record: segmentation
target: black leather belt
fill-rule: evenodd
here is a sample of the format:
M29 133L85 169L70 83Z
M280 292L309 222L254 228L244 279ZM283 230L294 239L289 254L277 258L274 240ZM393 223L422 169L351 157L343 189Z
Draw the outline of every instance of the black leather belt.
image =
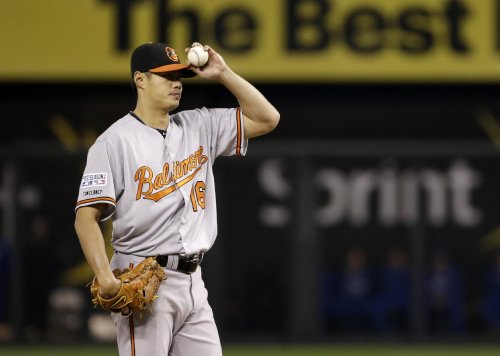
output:
M188 274L195 272L197 268L200 264L204 254L196 254L188 256L180 255L162 255L156 256L156 260L160 266L179 271Z

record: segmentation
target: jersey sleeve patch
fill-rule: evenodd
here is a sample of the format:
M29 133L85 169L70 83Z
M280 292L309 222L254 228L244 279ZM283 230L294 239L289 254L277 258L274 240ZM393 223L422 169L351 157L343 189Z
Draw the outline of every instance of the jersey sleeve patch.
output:
M91 173L89 174L85 174L82 178L81 184L80 188L85 188L101 186L106 186L108 183L108 174L106 173Z

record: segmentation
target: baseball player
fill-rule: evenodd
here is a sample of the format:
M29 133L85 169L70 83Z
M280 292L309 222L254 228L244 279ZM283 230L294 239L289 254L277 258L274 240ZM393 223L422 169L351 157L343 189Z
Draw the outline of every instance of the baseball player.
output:
M175 50L163 43L146 43L136 48L131 55L132 83L137 92L136 108L118 120L101 135L89 150L76 207L75 227L83 252L99 283L99 294L104 298L115 297L123 284L111 271L116 268L124 268L138 264L147 257L154 256L166 273L167 279L161 283L157 298L148 310L125 317L118 313L112 314L117 330L117 342L120 355L168 355L177 356L222 355L218 333L207 297L200 266L203 256L212 246L217 234L216 199L212 166L217 156L246 155L248 139L270 132L279 122L279 113L255 87L231 70L220 55L208 46L203 46L209 55L208 63L198 68L182 64ZM238 100L239 108L202 108L170 114L178 107L183 91L182 79L196 75L205 79L214 80L225 86ZM99 222L113 218L112 246L115 252L109 263L107 258Z

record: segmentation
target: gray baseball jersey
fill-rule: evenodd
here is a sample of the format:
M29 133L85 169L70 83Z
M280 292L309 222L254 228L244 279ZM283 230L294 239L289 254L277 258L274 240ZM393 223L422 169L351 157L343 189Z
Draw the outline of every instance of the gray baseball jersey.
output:
M173 254L192 254L208 251L214 242L217 232L216 199L212 164L219 155L245 155L248 143L244 138L243 116L239 108L223 109L211 109L204 108L172 114L165 137L157 130L146 125L131 113L118 120L103 133L89 150L84 174L81 182L76 209L98 203L107 203L102 220L113 217L113 229L112 244L116 252L141 256Z

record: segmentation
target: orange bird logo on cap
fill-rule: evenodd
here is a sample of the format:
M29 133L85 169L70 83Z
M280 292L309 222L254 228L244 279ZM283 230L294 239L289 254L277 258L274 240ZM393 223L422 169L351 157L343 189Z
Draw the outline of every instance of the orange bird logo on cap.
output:
M179 59L174 49L170 47L165 47L165 50L167 55L172 61L177 62L179 61Z

